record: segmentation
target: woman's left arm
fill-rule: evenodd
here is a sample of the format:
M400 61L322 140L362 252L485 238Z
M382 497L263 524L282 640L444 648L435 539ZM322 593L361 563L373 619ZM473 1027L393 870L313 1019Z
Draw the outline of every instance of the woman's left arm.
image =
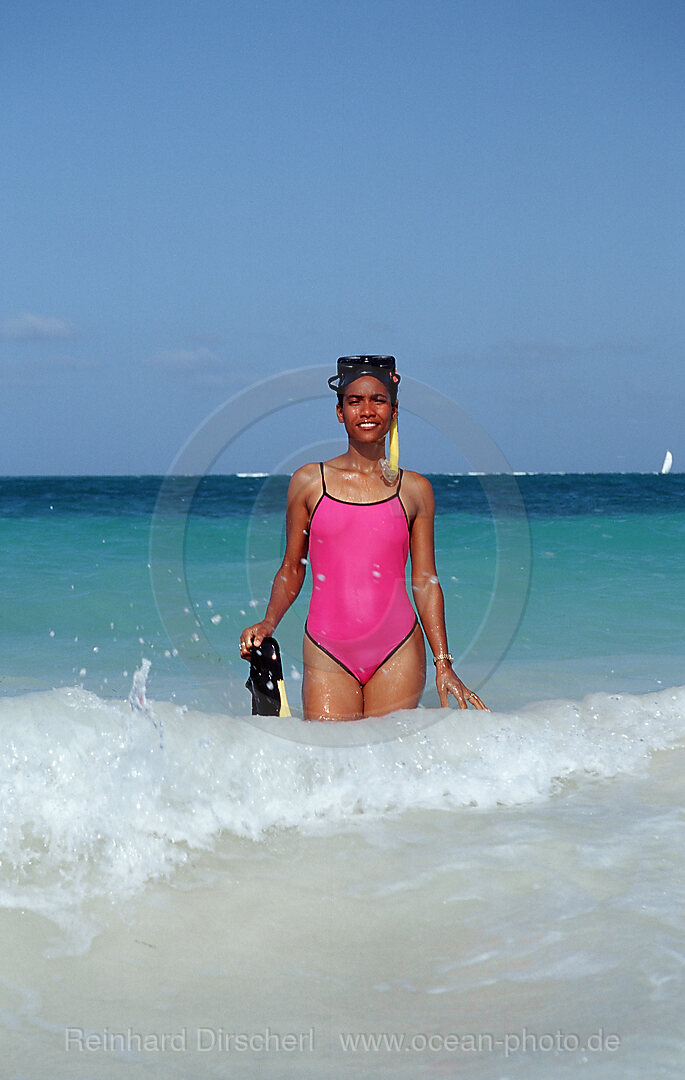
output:
M469 702L477 709L489 711L478 696L467 688L453 670L447 642L443 593L437 575L434 544L434 498L431 484L425 477L412 473L410 483L414 514L410 537L410 542L413 596L422 626L434 658L436 670L436 684L441 706L446 708L450 692L455 696L461 709L467 709Z

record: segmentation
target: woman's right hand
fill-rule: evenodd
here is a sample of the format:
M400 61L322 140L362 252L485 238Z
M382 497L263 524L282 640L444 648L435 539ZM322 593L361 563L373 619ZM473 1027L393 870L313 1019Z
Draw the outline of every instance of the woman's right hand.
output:
M258 647L262 642L264 638L273 634L274 627L264 620L258 623L248 627L242 631L240 639L240 654L243 659L250 659L250 652L252 647Z

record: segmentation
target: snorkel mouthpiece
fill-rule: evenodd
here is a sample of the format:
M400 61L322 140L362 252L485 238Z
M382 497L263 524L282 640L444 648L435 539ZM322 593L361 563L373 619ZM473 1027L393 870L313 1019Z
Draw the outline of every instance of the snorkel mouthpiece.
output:
M392 483L397 478L399 471L399 452L398 431L397 416L392 421L389 434L389 458L382 458L380 464L383 475L387 482Z
M341 397L345 387L364 375L372 376L384 384L389 392L392 404L396 404L400 377L396 370L396 362L394 356L384 355L341 356L337 362L337 375L328 378L328 386ZM399 472L399 450L397 418L395 417L391 424L389 435L389 458L382 458L380 462L381 470L386 481L390 483L395 481Z

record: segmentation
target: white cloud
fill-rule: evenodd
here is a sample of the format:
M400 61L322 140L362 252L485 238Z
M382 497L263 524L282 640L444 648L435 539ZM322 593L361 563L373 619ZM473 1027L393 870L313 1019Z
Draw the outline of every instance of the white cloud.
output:
M9 318L0 323L0 341L62 340L75 337L76 333L75 327L65 319L28 313L23 313L13 318Z

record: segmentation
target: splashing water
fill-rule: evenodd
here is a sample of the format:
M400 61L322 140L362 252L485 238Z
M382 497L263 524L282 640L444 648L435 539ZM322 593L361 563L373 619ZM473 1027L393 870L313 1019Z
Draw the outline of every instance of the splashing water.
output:
M160 749L164 750L164 735L162 721L158 719L152 707L147 700L147 679L151 666L151 661L143 658L140 667L134 673L131 690L129 695L128 702L132 711L139 711L152 722L159 735Z

